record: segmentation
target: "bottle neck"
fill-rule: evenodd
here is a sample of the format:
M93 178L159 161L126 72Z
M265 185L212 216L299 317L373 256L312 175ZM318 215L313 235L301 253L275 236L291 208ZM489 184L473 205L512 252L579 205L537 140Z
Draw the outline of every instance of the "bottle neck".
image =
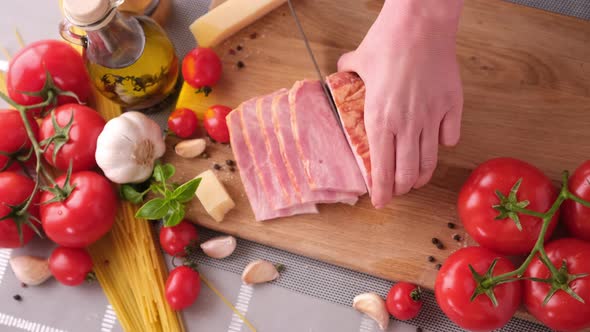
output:
M145 44L145 37L144 32L139 21L133 16L117 12L108 23L99 29L87 31L85 49L85 57L91 62L109 68L123 68L132 64L142 55Z

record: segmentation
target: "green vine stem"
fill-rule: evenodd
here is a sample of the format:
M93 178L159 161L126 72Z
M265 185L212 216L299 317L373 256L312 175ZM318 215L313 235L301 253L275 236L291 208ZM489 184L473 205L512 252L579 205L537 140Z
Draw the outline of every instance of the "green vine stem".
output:
M569 173L565 170L562 174L562 187L553 205L545 213L530 210L513 203L507 203L502 206L506 211L519 214L528 215L542 219L542 226L538 237L532 250L525 260L516 270L481 280L481 287L484 289L491 289L497 285L508 282L520 280L533 259L538 255L543 264L550 270L552 278L557 282L563 284L568 282L567 271L558 268L552 263L547 254L544 247L545 237L550 224L555 214L565 200L570 199L585 206L590 208L590 202L586 201L569 191L568 184ZM584 302L581 298L573 296L578 300Z
M42 165L42 149L34 134L33 130L29 122L29 118L27 114L28 109L42 108L50 105L55 97L53 91L49 90L46 100L40 103L34 105L26 106L21 105L15 102L4 93L0 92L0 97L18 111L25 127L28 137L31 142L36 159L36 168L35 166L36 175L35 186L31 195L17 214L24 215L27 211L31 204L36 192L40 189L41 173L45 179L53 185L55 185L55 182L53 178Z

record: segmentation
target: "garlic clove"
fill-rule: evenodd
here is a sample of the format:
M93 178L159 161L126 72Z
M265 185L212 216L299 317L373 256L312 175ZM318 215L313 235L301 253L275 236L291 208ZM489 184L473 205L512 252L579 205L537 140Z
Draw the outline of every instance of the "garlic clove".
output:
M200 155L205 151L206 147L206 141L201 138L196 139L186 140L179 142L175 147L175 152L180 156L184 158L194 158Z
M276 279L280 276L276 266L269 262L264 260L258 260L248 264L244 270L242 276L242 282L248 285L268 282Z
M353 308L360 312L365 314L378 323L379 327L383 331L387 329L390 319L389 314L387 310L385 301L377 294L372 292L370 293L364 293L356 296L353 300Z
M39 257L31 256L18 256L16 257L12 257L9 262L14 273L19 281L25 284L33 286L40 285L52 276L51 272L50 272L48 260Z
M200 246L203 251L207 256L218 259L222 259L227 257L231 255L234 251L237 245L236 239L232 236L219 236L211 239L201 244Z

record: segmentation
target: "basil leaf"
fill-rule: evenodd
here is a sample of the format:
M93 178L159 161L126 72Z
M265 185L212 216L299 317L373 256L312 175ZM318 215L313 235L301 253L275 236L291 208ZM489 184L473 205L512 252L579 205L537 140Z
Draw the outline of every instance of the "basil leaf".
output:
M181 206L177 209L173 209L169 210L169 212L164 218L164 223L163 223L165 227L172 227L177 225L181 222L185 215L185 211L183 206Z
M180 186L173 191L170 197L171 200L176 200L181 203L185 203L193 199L196 191L201 181L201 178L196 178L185 183Z
M139 204L143 202L144 197L147 192L138 192L132 185L128 184L123 184L120 188L120 194L122 198L135 204Z
M136 218L142 218L152 220L156 220L164 217L168 212L170 208L170 202L162 198L157 198L151 200L146 203L138 210L136 214Z
M154 179L159 182L164 182L170 178L175 174L175 168L173 165L169 164L165 164L163 165L157 165L155 166L153 175Z

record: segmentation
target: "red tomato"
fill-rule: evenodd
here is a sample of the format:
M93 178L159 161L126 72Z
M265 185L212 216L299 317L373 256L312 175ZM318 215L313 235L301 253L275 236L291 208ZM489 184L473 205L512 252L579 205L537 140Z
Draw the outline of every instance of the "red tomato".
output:
M195 113L191 110L184 108L174 110L168 118L168 126L171 131L177 136L181 138L189 138L194 137L197 132L198 126L198 119Z
M21 247L28 243L34 236L34 231L27 223L36 223L31 217L39 218L39 195L37 192L27 211L31 214L19 220L12 218L5 219L0 221L0 248L14 248ZM35 185L34 181L22 175L12 172L2 172L0 175L0 218L5 217L12 212L10 206L16 206L24 203L33 192ZM23 241L21 243L16 222L22 225L22 231Z
M405 282L399 282L392 286L387 296L386 301L387 310L390 314L397 319L402 320L408 320L416 317L421 309L423 304L421 297L421 292L420 288L413 284Z
M192 305L198 297L201 288L200 277L198 272L186 266L180 266L171 271L165 286L165 294L167 302L173 310L182 310Z
M47 146L44 156L47 162L51 165L61 170L67 170L72 162L72 171L90 170L96 167L95 157L97 138L102 131L106 123L104 119L94 110L88 107L77 104L67 104L56 108L53 112L60 128L65 128L73 117L73 121L69 130L58 130L58 137L54 143ZM52 114L48 114L42 121L40 129L40 141L46 140L53 136L56 132L52 120ZM61 144L64 143L58 151L54 162L53 158L55 143Z
M64 201L48 203L44 203L54 198L54 194L50 192L43 192L41 199L41 206L40 211L41 219L46 235L57 244L68 247L79 248L86 247L98 240L110 230L114 222L117 211L117 197L113 188L106 178L94 172L84 171L71 174L71 185L75 187L71 193ZM65 174L56 180L57 184L62 188L65 180Z
M550 284L528 280L524 280L524 303L530 313L549 328L561 331L577 331L590 327L590 277L586 276L572 281L568 284L572 290L586 302L582 303L575 299L564 291L560 290L555 293L546 305L541 305L551 288ZM559 269L564 259L566 261L567 271L570 275L590 273L590 243L571 238L564 238L551 242L544 247L551 262ZM550 271L536 256L527 269L524 276L544 279L552 277Z
M585 207L582 205L571 200L566 200L563 204L561 210L564 222L572 236L588 241L590 241L590 208ZM571 176L568 183L568 188L572 193L585 200L590 200L590 160L582 164Z
M30 96L22 92L37 92L43 88L46 80L46 70L50 73L56 88L75 93L82 102L87 102L91 93L90 79L80 53L65 42L54 40L42 40L31 44L23 49L11 60L7 76L7 90L10 97L19 104L27 106L42 102L43 98L36 96ZM58 105L77 102L74 98L67 96L60 96L56 99ZM32 110L33 114L39 115L40 109Z
M219 105L214 105L209 108L206 112L204 116L204 126L207 132L211 138L218 142L223 143L229 143L230 138L229 131L226 120L226 116L233 110L227 106Z
M462 328L473 331L490 331L504 326L511 318L521 304L522 291L520 281L501 284L494 288L494 292L499 306L494 306L490 299L484 294L477 296L472 302L470 299L477 285L468 266L470 265L481 275L485 274L494 260L498 258L493 274L494 276L512 271L515 269L513 264L507 259L488 249L480 247L467 247L458 250L448 257L438 274L435 284L435 294L438 304L446 315L454 322Z
M214 86L220 79L222 71L222 64L220 59L216 53L210 48L197 47L188 53L183 60L182 65L182 73L185 81L191 86L198 89Z
M15 110L0 110L0 132L3 136L0 140L0 170L19 170L19 158L26 158L30 152L32 153L27 165L33 165L35 160L34 154L31 150L31 142L28 137L27 132L19 112ZM28 121L35 136L37 138L39 129L36 121L32 120Z
M542 227L541 219L526 215L518 214L522 227L522 232L518 229L514 221L508 218L501 220L495 220L499 212L492 207L500 202L496 194L496 190L507 196L517 181L522 178L522 183L517 194L517 201L529 200L530 204L525 208L539 212L546 212L552 205L557 198L558 192L549 179L537 168L525 162L510 158L499 158L486 161L475 169L460 190L458 201L458 214L468 234L482 246L506 255L526 254L533 248ZM558 221L558 213L556 213L546 234L546 240L550 237Z
M76 286L83 283L93 267L93 263L91 257L85 249L76 248L56 247L49 258L49 268L53 276L61 283L68 286Z
M183 257L186 255L185 248L198 241L198 235L196 227L188 220L183 220L178 225L170 227L162 227L160 230L160 243L163 250L170 255L174 256Z

